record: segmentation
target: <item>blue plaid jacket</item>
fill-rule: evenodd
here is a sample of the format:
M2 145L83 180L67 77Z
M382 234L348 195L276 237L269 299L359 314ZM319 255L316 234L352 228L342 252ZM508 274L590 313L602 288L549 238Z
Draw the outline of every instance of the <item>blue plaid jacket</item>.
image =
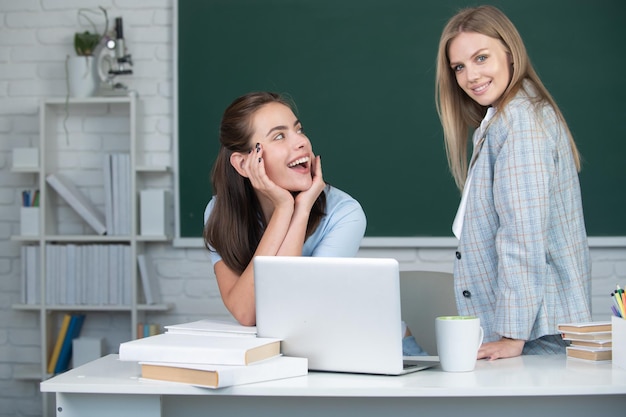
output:
M518 339L532 340L558 332L557 323L591 320L590 295L590 260L578 177L565 128L548 105L536 111L525 92L521 91L504 109L498 109L486 131L482 146L474 162L474 171L454 267L456 300L459 314L479 316L485 332L484 342L498 340L501 336Z

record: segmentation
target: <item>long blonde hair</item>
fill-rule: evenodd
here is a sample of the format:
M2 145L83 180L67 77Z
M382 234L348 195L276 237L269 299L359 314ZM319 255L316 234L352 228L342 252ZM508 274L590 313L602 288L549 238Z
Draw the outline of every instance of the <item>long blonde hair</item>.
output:
M449 61L448 50L450 43L461 32L474 32L500 40L509 54L513 63L511 80L498 103L498 108L503 108L520 89L525 89L523 81L528 80L534 91L533 95L536 104L545 103L550 105L566 128L577 169L580 170L580 156L570 131L560 110L532 66L522 39L516 28L504 13L492 6L484 6L463 9L450 19L443 30L438 47L435 96L438 115L442 124L449 167L458 188L462 190L467 176L468 166L468 137L471 129L477 128L484 117L487 109L469 97L459 86Z

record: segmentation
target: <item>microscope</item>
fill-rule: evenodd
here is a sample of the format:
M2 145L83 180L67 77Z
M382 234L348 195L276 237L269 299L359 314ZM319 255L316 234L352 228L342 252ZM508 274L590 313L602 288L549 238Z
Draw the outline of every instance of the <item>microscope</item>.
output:
M99 91L100 95L109 96L128 95L128 89L126 85L116 80L116 77L133 73L132 68L132 59L126 48L123 33L123 22L121 17L115 18L115 27L113 31L104 38L100 51L98 54L97 65L98 74L101 82Z

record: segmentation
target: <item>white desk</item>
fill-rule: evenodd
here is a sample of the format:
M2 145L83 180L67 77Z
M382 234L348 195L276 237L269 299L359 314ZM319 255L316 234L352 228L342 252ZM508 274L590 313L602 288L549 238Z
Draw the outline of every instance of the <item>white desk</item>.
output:
M363 416L490 416L524 417L533 416L626 416L626 370L612 367L610 363L604 364L568 360L563 356L527 356L490 362L480 360L472 373L445 373L438 367L402 376L381 376L311 372L306 376L212 390L167 382L139 380L140 368L136 363L119 361L116 355L109 355L41 383L41 392L56 392L57 417L144 416L196 416L205 415L228 416L290 416L305 417L358 415Z

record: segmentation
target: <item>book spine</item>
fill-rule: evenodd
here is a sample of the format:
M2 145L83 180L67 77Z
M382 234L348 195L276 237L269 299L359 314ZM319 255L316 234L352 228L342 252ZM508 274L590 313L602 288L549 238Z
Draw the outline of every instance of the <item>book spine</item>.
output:
M63 342L57 363L54 370L54 374L66 371L69 367L72 353L72 340L79 336L85 318L85 314L74 314L71 318L69 326L65 336Z
M72 316L69 314L65 314L57 338L52 354L49 361L47 370L50 374L54 373L59 357L63 343L67 333L68 329Z

